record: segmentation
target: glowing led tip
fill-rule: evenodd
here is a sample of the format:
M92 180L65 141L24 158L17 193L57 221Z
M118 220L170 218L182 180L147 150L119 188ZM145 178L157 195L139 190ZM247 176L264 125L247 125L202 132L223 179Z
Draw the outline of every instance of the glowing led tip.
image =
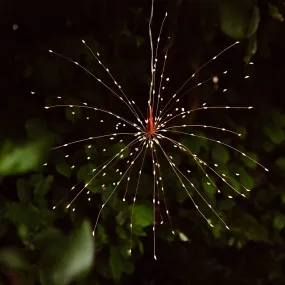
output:
M82 43L85 44L85 40L82 40Z
M48 51L51 53L53 53L53 51L51 50Z

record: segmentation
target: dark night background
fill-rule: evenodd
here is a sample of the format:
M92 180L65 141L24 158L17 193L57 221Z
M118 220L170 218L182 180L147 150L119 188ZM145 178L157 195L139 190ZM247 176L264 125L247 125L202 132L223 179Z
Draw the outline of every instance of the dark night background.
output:
M99 209L112 189L112 183L118 179L115 166L111 166L105 177L100 177L88 186L89 196L84 192L67 211L65 207L75 194L66 195L74 184L122 147L117 138L112 144L108 138L96 141L88 148L88 143L73 144L70 148L50 151L51 147L82 138L113 132L118 121L111 116L82 109L60 108L45 111L44 106L55 104L78 104L82 102L110 110L131 120L132 115L123 104L93 78L74 64L47 52L51 49L78 62L113 88L113 83L86 47L81 42L82 38L100 57L126 92L145 114L150 78L150 52L148 30L151 0L127 0L35 1L3 0L0 6L1 51L0 178L0 285L41 284L47 285L76 284L235 284L244 285L285 284L285 146L285 109L284 90L285 68L285 32L283 18L285 14L285 1L278 0L155 0L153 26L154 44L166 10L168 15L162 35L158 58L163 59L165 51L169 48L168 59L165 76L170 78L164 93L167 99L190 77L193 72L226 47L239 40L240 44L229 50L198 73L185 90L207 79L211 80L187 94L179 104L187 110L196 108L205 102L210 106L254 106L254 110L210 110L197 112L185 120L189 123L205 123L234 130L242 134L241 139L226 133L195 128L188 131L220 140L245 152L270 169L269 173L230 149L212 142L187 136L172 136L211 165L218 162L222 174L241 173L237 179L252 191L244 198L239 197L215 177L217 184L226 195L234 195L233 200L217 193L215 187L208 187L205 175L190 158L165 142L165 148L182 170L191 169L190 179L232 229L227 230L196 194L191 192L198 205L215 226L211 228L199 214L164 159L160 162L163 175L167 200L175 235L173 236L163 205L161 211L165 223L156 227L157 262L153 258L152 213L152 173L151 156L147 157L135 208L133 235L133 255L128 257L130 212L136 183L138 168L132 171L127 198L128 204L121 201L126 187L121 185L105 207L100 219L95 242L91 234ZM211 78L228 69L234 69L227 75L219 77L219 82L214 84ZM63 198L63 202L53 211L52 207ZM119 167L123 168L127 160L120 160Z

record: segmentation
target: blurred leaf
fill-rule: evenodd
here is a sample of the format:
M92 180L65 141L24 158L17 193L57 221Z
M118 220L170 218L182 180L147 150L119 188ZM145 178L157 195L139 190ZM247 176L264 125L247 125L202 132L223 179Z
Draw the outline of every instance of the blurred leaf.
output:
M253 178L243 169L241 169L240 172L240 180L243 185L249 189L251 189L255 186Z
M269 8L269 12L271 16L275 19L280 21L284 21L284 17L282 15L279 11L278 7L277 7L274 5L270 3L268 3Z
M112 246L111 244L110 249L110 257L109 261L112 274L113 277L115 281L119 281L121 277L122 273L126 272L126 273L130 274L132 273L134 269L132 260L130 259L129 250L129 245L127 246L123 245L117 246Z
M6 248L0 250L0 264L1 264L10 268L17 269L26 269L29 267L29 263L28 261L20 250L15 248Z
M43 221L38 209L34 206L30 204L10 203L9 202L6 206L5 210L5 214L7 218L8 218L12 221L17 225L19 225L23 224L30 228L35 228L39 226Z
M87 165L82 165L77 172L77 179L80 180L84 178L85 176L89 181L92 177L92 173L93 169L97 169L96 168L95 164L85 164ZM89 174L91 175L88 175Z
M196 138L183 137L180 139L180 143L187 147L193 154L198 154L200 150L201 146L201 140ZM189 158L193 160L192 157L191 158L189 154Z
M281 157L277 159L275 163L279 169L285 172L285 158L283 157Z
M71 167L66 163L60 163L56 165L56 169L58 173L62 175L67 177L68 179L71 175Z
M33 170L37 168L42 164L44 155L45 155L51 144L51 137L48 135L44 136L39 136L35 139L29 141L21 145L16 145L11 142L7 141L5 142L0 151L0 175L7 175L24 173L28 171Z
M258 223L254 217L247 213L243 213L243 215L239 216L232 227L232 230L237 231L244 235L245 236L250 240L261 241L266 241L267 239L267 229Z
M17 180L17 193L19 200L23 203L24 203L28 202L31 197L31 191L27 181L25 179L21 178Z
M257 165L255 162L248 158L249 157L256 161L258 161L258 157L257 154L249 152L246 153L246 154L248 157L241 155L243 156L240 156L241 159L248 168L254 169L258 166ZM239 171L242 171L243 168L240 168Z
M280 128L279 128L275 125L266 125L263 130L266 135L276 144L278 144L284 141L285 137L285 135L284 131Z
M179 236L180 240L184 242L188 242L189 240L189 239L184 233L180 232L179 231Z
M110 249L110 265L112 273L113 279L119 281L122 273L123 273L124 269L124 260L121 255L119 247L111 246Z
M104 227L99 224L97 227L97 236L99 240L100 238L100 241L104 244L108 243L108 235L107 235L105 230Z
M70 236L48 245L47 244L47 249L43 257L43 261L44 269L42 277L46 284L65 285L78 278L89 270L93 264L94 248L92 232L90 224L85 220Z
M278 217L277 215L274 219L274 227L279 230L282 230L285 226L285 215L280 213L279 212Z
M255 35L253 35L249 40L249 41L246 53L244 57L244 61L248 64L253 56L257 51L257 40Z
M36 248L41 250L45 249L47 245L57 241L61 236L61 232L57 229L53 228L48 228L36 234L33 239L33 242Z
M257 6L252 6L252 2L248 2L244 0L241 0L237 2L232 0L224 0L219 2L220 20L220 25L223 32L233 38L238 39L242 39L247 37L251 37L256 31L258 27L260 19L259 10Z
M44 199L44 197L48 192L50 189L51 185L53 182L53 176L49 175L50 176L44 177L37 183L37 184L34 191L34 198L35 202L39 203L40 202Z
M260 15L259 8L256 6L254 6L252 12L250 21L248 26L247 33L247 37L249 37L253 36L256 32L258 28L260 20Z
M230 157L227 148L219 144L215 144L212 150L212 157L215 163L220 164L226 164L228 161Z
M219 201L218 206L219 209L222 210L228 211L232 209L236 204L236 202L232 199L224 199L226 200Z
M152 224L153 222L153 211L152 206L146 204L144 205L135 205L134 210L133 219L133 223L139 225L144 228ZM131 215L131 206L129 206L129 209Z

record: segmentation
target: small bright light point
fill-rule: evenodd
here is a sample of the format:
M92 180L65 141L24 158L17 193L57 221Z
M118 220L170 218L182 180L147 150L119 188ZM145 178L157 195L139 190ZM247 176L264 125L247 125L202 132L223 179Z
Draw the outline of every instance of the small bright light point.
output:
M48 51L51 53L53 53L53 51L51 50Z
M213 79L213 83L216 83L214 84L218 83L219 79L217 76L214 76Z
M56 209L56 206L53 206L53 209Z
M82 42L83 43L85 44L85 41L83 39Z

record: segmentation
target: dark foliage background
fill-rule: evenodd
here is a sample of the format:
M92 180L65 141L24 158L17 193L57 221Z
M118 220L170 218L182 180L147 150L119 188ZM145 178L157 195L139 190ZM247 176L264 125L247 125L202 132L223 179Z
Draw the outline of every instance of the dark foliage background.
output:
M191 117L190 122L205 122L234 129L243 134L240 140L217 133L196 132L203 135L210 134L248 153L270 169L269 174L230 150L206 141L187 138L177 138L209 163L219 163L225 173L240 173L242 183L252 190L246 199L228 199L218 196L214 188L207 187L205 175L179 152L170 151L178 165L192 169L191 178L232 229L228 232L208 210L207 215L216 225L211 229L199 215L167 167L165 171L167 198L176 235L172 235L168 224L157 226L157 261L153 260L151 196L152 188L151 165L148 161L137 201L134 234L133 257L128 256L130 209L121 199L124 189L120 189L105 208L98 227L95 244L91 234L96 215L111 189L111 183L118 178L113 168L106 179L100 178L87 188L93 195L91 204L84 195L76 201L76 211L65 209L68 198L55 211L51 209L78 180L105 158L100 150L106 145L115 150L108 139L97 144L91 152L84 144L69 149L70 159L65 159L63 151L49 151L52 146L113 129L116 122L107 116L103 125L99 123L104 115L92 114L87 122L85 112L77 110L75 116L67 109L45 111L44 106L52 103L58 95L67 104L86 101L90 104L106 108L130 118L124 107L90 76L71 63L48 53L51 49L74 59L112 86L112 82L81 42L83 38L101 57L116 78L141 109L145 108L148 94L150 55L147 26L152 1L105 0L59 1L27 1L9 0L0 3L1 55L0 171L1 175L0 194L0 284L230 284L284 284L285 255L284 238L285 234L284 189L285 157L285 111L284 106L285 48L283 15L285 11L285 2L281 0L215 0L155 0L153 30L155 40L165 11L169 14L161 46L162 50L170 47L166 73L171 79L165 94L169 96L201 65L231 43L240 40L241 44L229 51L202 71L189 86L218 74L226 69L235 68L227 77L221 77L217 85L211 82L190 92L183 101L183 106L188 109L201 105L205 100L210 105L254 105L254 111L211 111ZM107 185L105 191L98 190L103 183ZM246 65L252 59L256 65ZM244 80L244 76L250 74L250 80ZM93 158L88 162L85 155L89 155ZM227 93L220 92L225 88L229 89ZM130 190L129 202L134 191Z

